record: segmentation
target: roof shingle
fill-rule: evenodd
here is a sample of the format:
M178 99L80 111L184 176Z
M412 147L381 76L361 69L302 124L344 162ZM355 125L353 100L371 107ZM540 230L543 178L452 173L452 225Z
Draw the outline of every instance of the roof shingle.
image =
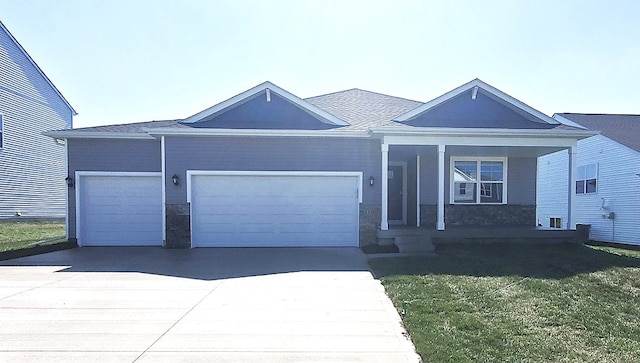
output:
M593 131L600 131L602 135L633 149L640 152L640 115L606 114L590 114L568 113L558 113L557 115L561 116L579 124Z
M358 130L366 130L370 127L381 126L385 126L391 124L395 124L392 119L402 114L423 104L422 102L415 101L354 88L353 89L307 98L306 101L350 123L349 129Z

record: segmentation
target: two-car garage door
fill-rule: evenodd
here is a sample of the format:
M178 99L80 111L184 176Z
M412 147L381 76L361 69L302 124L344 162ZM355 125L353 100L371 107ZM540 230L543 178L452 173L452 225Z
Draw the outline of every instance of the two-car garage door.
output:
M265 247L288 246L358 246L359 202L361 198L361 173L231 172L189 172L187 179L188 200L191 204L191 233L192 247ZM97 173L85 172L77 178L77 234L80 244L84 246L162 245L162 179L160 173Z
M358 233L360 180L358 173L208 173L190 175L191 191L189 198L192 204L192 247L323 246L358 246Z

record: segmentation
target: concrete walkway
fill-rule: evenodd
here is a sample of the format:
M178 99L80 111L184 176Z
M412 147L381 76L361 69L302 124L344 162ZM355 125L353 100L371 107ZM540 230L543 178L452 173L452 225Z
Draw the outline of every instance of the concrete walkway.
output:
M126 248L81 248L0 262L0 361L24 362L45 361L86 362L176 362L415 362L419 360L410 341L406 338L397 313L378 282L369 273L366 258L358 249L343 248L213 249L174 250L130 247Z

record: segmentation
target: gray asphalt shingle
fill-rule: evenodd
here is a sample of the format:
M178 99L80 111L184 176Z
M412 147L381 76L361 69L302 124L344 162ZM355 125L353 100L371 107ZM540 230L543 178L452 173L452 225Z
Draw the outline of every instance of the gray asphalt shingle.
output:
M606 114L590 114L568 113L559 113L557 114L581 125L593 131L600 131L602 135L633 149L640 152L640 115Z

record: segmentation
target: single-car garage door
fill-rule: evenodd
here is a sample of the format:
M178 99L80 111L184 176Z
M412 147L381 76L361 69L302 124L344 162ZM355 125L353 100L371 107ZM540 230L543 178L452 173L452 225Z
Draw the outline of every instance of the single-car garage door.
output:
M78 216L77 214L78 241L81 246L141 246L162 245L162 181L160 173L108 173L78 172L77 180Z
M361 178L361 173L231 173L190 172L190 199L192 210L192 247L243 247L314 246L358 246L359 205Z

